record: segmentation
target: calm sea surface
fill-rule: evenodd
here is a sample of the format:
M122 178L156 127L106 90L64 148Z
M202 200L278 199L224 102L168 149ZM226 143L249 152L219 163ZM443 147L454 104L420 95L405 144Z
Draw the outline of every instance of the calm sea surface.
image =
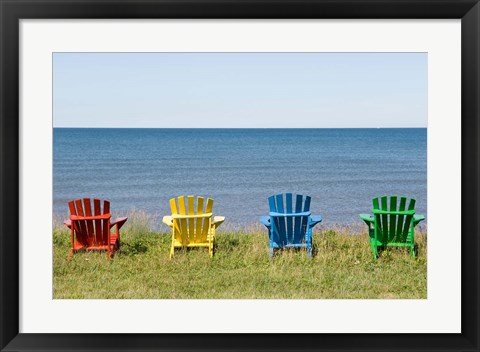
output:
M426 215L427 207L427 129L73 129L55 128L53 150L53 200L55 216L68 217L68 200L83 197L98 197L112 201L113 216L121 216L132 209L141 210L158 217L169 214L169 198L191 194L208 196L215 199L214 214L226 216L226 224L239 227L258 222L258 216L268 214L267 197L273 194L288 192L307 194L312 197L312 213L322 214L324 226L339 224L352 224L358 221L358 213L370 213L372 197L383 195L403 195L417 199L416 211Z

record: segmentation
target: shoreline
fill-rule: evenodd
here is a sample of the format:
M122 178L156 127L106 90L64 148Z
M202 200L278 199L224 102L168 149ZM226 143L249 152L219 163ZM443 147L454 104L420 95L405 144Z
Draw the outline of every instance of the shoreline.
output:
M141 230L146 232L163 233L171 233L169 227L162 223L163 215L152 214L139 210L131 210L118 215L129 217L122 230L125 229ZM333 231L341 233L348 233L352 235L359 235L367 233L367 225L360 219L359 220L348 224L321 222L313 228L313 233L316 234L325 231ZM267 230L265 226L259 223L241 224L229 223L227 218L217 230L217 233L263 233L267 234ZM60 231L66 228L63 222L69 217L63 217L57 214L52 216L52 231ZM426 234L428 230L428 226L426 220L415 227L415 233L419 233ZM118 217L116 212L112 218Z

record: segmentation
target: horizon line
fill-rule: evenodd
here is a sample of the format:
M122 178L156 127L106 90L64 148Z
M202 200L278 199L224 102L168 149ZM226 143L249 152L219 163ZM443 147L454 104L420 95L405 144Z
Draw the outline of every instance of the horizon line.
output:
M122 126L108 127L82 127L74 126L76 127L66 126L53 126L53 128L58 128L81 129L396 129L421 128L425 129L429 126L411 126L389 127L126 127Z

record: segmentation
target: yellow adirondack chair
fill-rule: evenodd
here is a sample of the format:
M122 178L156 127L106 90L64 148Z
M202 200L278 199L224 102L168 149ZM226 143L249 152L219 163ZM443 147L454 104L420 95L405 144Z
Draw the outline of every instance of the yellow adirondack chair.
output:
M222 216L216 216L212 218L212 212L214 200L211 198L207 198L206 205L204 209L204 198L198 195L195 207L193 195L189 195L185 203L185 196L179 196L178 199L174 198L170 199L170 204L172 215L163 217L163 222L172 229L172 238L170 254L170 258L173 257L175 248L198 247L208 247L210 257L213 257L213 249L215 237L215 230L226 218Z

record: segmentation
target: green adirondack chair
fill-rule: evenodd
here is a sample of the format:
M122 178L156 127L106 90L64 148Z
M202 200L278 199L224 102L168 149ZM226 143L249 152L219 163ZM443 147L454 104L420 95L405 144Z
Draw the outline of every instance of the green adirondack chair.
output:
M415 207L415 199L410 199L406 210L407 198L401 196L398 205L397 202L398 196L390 196L390 206L388 209L388 196L383 196L379 198L373 198L373 216L369 214L359 214L360 218L366 223L369 229L369 239L375 260L378 258L378 247L385 247L389 246L410 248L410 253L413 258L415 256L414 247L414 229L416 225L426 218L425 216L415 214L414 205Z

